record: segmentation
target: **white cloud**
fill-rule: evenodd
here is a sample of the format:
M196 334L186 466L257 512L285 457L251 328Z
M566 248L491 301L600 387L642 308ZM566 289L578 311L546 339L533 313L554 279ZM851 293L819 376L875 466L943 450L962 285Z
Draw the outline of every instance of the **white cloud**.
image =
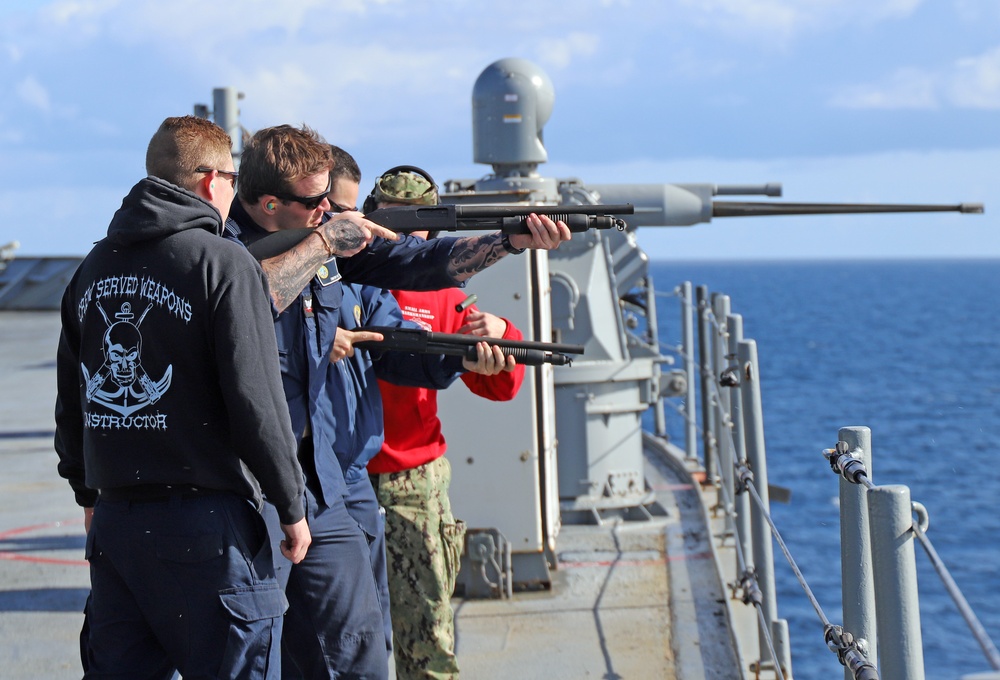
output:
M996 47L978 56L961 58L937 69L899 68L883 82L857 85L843 89L831 98L830 103L833 107L859 109L935 109L945 106L959 108L1000 109L1000 47Z
M717 27L731 36L772 47L783 48L804 34L831 31L854 25L867 25L908 17L914 13L923 0L675 0L671 3L681 14L671 17L671 21L690 22L705 28Z
M923 4L925 0L882 0L878 1L864 1L856 3L856 9L861 15L877 21L902 18L910 16Z
M44 5L33 14L20 18L18 32L11 32L11 39L21 47L35 50L84 45L121 45L142 46L159 51L176 51L181 54L196 54L202 67L225 60L227 54L235 56L260 41L293 40L306 29L332 38L350 27L357 17L362 16L372 7L383 7L385 3L360 0L243 0L239 3L206 3L195 0L171 0L167 3L145 0L57 0Z
M984 22L995 22L1000 20L1000 5L994 0L952 0L956 10L963 18L969 21Z
M295 120L303 115L304 111L316 110L315 94L321 84L317 79L315 74L307 73L300 64L284 62L261 67L255 71L243 74L234 79L240 83L239 89L252 98L256 115L277 120Z
M940 88L937 74L911 69L899 69L884 84L860 85L844 89L831 98L831 105L838 108L859 109L931 109L938 108L940 101Z
M15 129L5 128L0 128L0 143L5 144L18 144L24 140L24 135L22 131Z
M689 46L682 46L670 55L669 61L665 66L668 72L684 79L696 81L727 75L738 69L741 65L738 61L730 57L724 57L712 54L707 54L703 51ZM717 93L721 96L725 96L725 93Z
M253 104L243 122L251 129L286 122L306 122L339 143L347 144L368 130L373 134L415 139L427 134L430 124L448 129L460 121L449 121L448 104L467 97L475 75L470 66L456 68L452 54L436 51L413 51L403 55L389 47L372 45L353 48L348 68L335 68L325 45L299 47L294 60L279 49L269 49L256 53L256 58L230 76ZM469 58L464 64L479 64L481 59ZM407 109L399 106L404 101L409 103Z
M11 43L3 43L3 49L11 63L18 63L23 57L23 52L18 46Z
M117 9L122 2L121 0L60 0L44 6L41 10L41 14L45 20L58 24L69 25L77 25L101 17L107 13Z
M45 113L50 113L51 109L51 103L49 94L47 90L37 79L32 76L28 76L18 83L16 90L19 99L30 106Z
M1000 108L1000 46L980 56L959 60L955 65L948 87L947 94L952 103L961 108L975 108L996 109Z
M540 53L544 60L557 68L567 68L571 66L577 56L591 57L600 49L602 42L600 35L587 32L572 32L564 38L547 41L540 47Z

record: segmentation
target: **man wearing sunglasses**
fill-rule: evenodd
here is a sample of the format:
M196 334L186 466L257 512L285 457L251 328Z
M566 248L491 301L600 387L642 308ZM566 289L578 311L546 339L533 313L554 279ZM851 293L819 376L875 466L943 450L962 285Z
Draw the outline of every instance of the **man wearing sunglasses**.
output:
M336 430L332 394L325 383L335 343L344 295L342 281L391 288L422 290L454 287L510 252L526 247L553 248L571 236L566 225L536 215L527 220L531 235L511 236L509 243L498 233L485 236L430 241L397 235L351 211L334 214L331 201L333 160L330 146L313 130L285 125L259 130L246 145L241 162L239 189L225 229L249 246L269 234L283 230L312 229L310 234L290 250L260 262L270 285L285 392L306 480L306 507L313 543L307 560L291 568L286 591L291 607L282 648L305 677L387 677L388 661L380 607L371 570L367 538L345 508L346 481L334 449ZM377 333L355 333L352 341L382 339Z
M400 269L394 263L406 262L416 266L412 278L421 279L432 273L434 280L410 289L436 289L461 285L475 274L508 255L522 252L526 249L554 249L572 237L567 227L544 216L532 215L526 222L531 234L515 234L506 239L498 232L481 236L443 239L428 248L422 239L400 238L393 232L364 218L353 206L334 206L328 198L333 184L328 168L333 166L331 160L322 161L320 149L306 152L308 145L297 137L305 132L285 125L259 131L254 137L260 143L278 137L286 140L291 146L287 151L290 158L297 159L292 167L279 172L271 158L266 169L248 168L243 160L238 200L233 207L233 219L240 224L249 218L265 232L310 228L315 229L316 237L308 237L281 255L263 260L261 264L268 277L275 306L280 312L292 304L318 269L332 257L338 257L338 269L345 280L381 285L386 277L393 282ZM326 221L326 214L339 208L349 209Z

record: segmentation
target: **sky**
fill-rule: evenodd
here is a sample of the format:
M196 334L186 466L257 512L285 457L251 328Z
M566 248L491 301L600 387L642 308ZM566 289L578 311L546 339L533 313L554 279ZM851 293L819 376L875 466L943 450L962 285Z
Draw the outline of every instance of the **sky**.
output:
M906 215L720 218L688 228L640 227L636 236L653 259L771 259L1000 257L1000 3L990 0L577 0L571 4L542 0L279 0L203 3L190 0L7 0L0 11L0 243L20 242L16 255L83 255L101 236L124 195L143 175L147 141L164 117L191 113L195 103L211 104L213 87L232 86L242 92L241 124L250 131L278 123L307 124L357 157L363 172L362 193L382 170L398 164L419 165L439 180L483 177L492 168L473 162L471 101L474 82L491 63L510 56L528 60L546 74L556 92L552 113L542 132L548 159L538 174L596 184L783 184L782 199L789 202L984 203L985 215L941 213Z

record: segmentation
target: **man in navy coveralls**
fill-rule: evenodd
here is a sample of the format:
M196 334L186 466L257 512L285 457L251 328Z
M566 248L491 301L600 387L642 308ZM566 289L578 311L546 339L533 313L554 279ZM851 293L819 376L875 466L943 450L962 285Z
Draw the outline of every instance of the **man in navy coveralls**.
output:
M285 393L306 481L306 507L314 542L306 560L291 567L286 592L290 604L283 643L286 664L291 661L306 678L383 678L388 676L388 658L380 604L372 574L367 537L345 508L347 485L334 446L336 431L332 398L326 384L344 293L340 280L377 286L425 290L456 286L506 255L527 247L550 249L571 237L566 225L535 215L526 221L532 233L505 237L498 233L475 237L439 239L429 242L413 237L399 237L350 210L332 214L333 162L329 145L310 129L281 126L258 131L243 150L239 195L232 207L226 231L249 245L271 233L288 229L312 229L311 234L287 252L261 262L270 284ZM377 333L355 333L352 341L382 339Z

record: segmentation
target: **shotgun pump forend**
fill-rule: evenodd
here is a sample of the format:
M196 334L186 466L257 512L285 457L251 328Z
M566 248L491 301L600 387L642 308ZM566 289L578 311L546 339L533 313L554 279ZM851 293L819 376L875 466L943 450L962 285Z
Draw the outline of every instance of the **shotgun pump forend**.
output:
M477 357L476 344L481 341L500 348L505 355L514 357L519 364L536 366L546 363L557 365L569 365L573 361L569 354L582 354L585 348L580 345L510 340L470 335L433 332L411 328L370 326L355 328L354 331L367 331L381 333L384 341L368 341L356 342L353 346L375 352L386 351L398 351L425 354L443 354L463 357L474 362Z
M613 215L634 214L634 208L631 204L603 205L598 204L546 206L534 205L517 205L505 206L440 204L436 206L407 205L380 208L366 214L365 218L398 233L407 233L415 231L450 231L499 230L507 234L530 234L525 222L529 214L547 215L554 221L563 221L572 232L582 232L592 228L625 230L625 221Z

